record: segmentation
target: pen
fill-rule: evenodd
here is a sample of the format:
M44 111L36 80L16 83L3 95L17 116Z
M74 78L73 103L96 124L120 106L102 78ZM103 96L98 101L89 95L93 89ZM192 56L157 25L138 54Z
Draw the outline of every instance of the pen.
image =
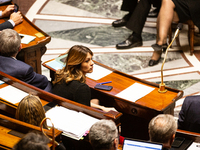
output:
M108 81L106 82L99 83L96 85L106 84L107 83L111 83L113 81Z

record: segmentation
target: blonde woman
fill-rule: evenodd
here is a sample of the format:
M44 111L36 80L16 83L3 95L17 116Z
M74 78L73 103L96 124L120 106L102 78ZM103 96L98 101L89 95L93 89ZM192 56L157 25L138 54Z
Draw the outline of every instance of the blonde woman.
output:
M41 121L46 117L45 115L45 111L39 98L40 97L35 96L30 94L22 99L19 104L17 108L15 117L19 120L33 125L40 126ZM46 122L44 122L43 127L47 129L47 125Z

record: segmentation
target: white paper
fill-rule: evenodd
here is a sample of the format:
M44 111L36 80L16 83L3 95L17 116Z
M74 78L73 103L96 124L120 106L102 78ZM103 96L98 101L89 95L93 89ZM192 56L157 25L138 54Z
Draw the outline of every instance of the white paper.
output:
M0 97L5 100L13 104L15 104L21 101L24 97L28 95L29 94L25 92L14 87L10 85L9 85L5 87L0 89Z
M187 150L200 150L200 143L193 142L189 147Z
M91 73L87 73L86 76L94 80L98 80L110 74L111 73L113 72L110 70L95 64L93 66L93 72Z
M6 82L4 82L4 81L0 80L0 85Z
M21 43L26 44L28 44L36 38L35 36L32 36L24 34L20 34L18 35L23 36L21 39Z
M134 102L148 94L154 90L154 88L141 84L137 83L135 83L133 84L127 88L116 95L118 97L128 100L132 102Z
M64 135L68 136L72 138L77 139L79 140L90 128L94 123L98 121L99 120L95 118L85 114L71 110L68 109L61 106L57 106L53 108L46 112L46 117L50 118L55 128L64 132ZM47 121L47 125L51 127L51 123L48 119Z
M61 69L64 67L64 64L57 61L58 60L55 60L51 61L45 64L56 70Z

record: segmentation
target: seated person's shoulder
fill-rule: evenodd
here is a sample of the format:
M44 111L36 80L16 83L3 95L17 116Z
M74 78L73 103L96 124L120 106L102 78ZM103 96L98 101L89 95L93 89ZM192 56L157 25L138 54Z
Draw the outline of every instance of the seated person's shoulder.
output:
M199 101L200 103L200 95L194 95L192 96L187 96L184 101L191 101L189 102L194 101Z
M22 70L29 70L27 69L31 68L31 66L21 61L11 57L8 57L0 56L0 62L1 64L4 68L7 67L7 69L10 69L19 70L17 71Z

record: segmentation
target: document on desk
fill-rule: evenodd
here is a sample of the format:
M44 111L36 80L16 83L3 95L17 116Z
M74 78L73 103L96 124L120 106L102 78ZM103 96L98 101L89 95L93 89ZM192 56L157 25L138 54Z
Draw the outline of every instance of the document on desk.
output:
M2 99L7 101L13 104L15 104L21 101L24 97L28 95L29 94L25 92L14 87L10 85L9 85L5 87L0 89L0 98L2 98Z
M154 90L154 88L141 84L137 83L135 83L133 84L127 88L116 95L115 96L128 100L132 102L134 102L138 100L148 94Z
M6 83L4 81L0 80L0 85Z
M21 38L21 43L25 44L29 44L31 41L35 40L36 37L34 36L24 34L20 34L19 32L19 34Z
M112 74L112 71L101 66L94 64L93 67L93 72L91 73L86 74L86 76L94 80L98 80L110 74L111 72Z
M64 63L58 62L57 60L53 60L53 61L48 62L45 64L52 68L56 70L61 69L64 67Z
M186 149L189 150L200 150L200 143L194 142Z
M95 118L80 112L75 111L65 108L61 106L57 106L53 108L46 112L46 117L50 118L56 129L63 131L64 135L65 135L74 139L79 140L88 130L89 132L90 127L99 120ZM47 125L51 127L51 123L48 119L47 121Z

